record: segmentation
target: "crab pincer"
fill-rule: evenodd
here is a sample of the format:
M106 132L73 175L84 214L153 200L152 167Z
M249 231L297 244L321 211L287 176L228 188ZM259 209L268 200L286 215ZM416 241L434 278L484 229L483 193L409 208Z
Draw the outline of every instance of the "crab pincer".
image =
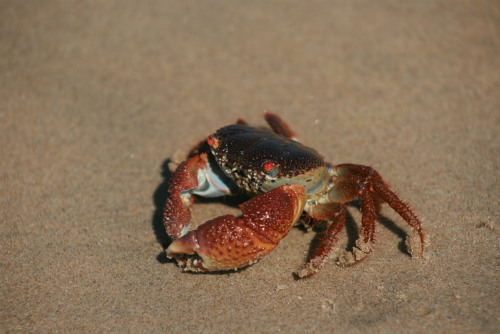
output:
M206 222L194 230L173 241L166 251L168 258L175 258L183 269L189 271L213 271L237 269L254 263L272 251L277 245L288 233L291 227L301 216L306 199L306 192L304 187L300 185L285 185L262 194L240 205L242 212L242 218L237 218L231 215L221 216Z

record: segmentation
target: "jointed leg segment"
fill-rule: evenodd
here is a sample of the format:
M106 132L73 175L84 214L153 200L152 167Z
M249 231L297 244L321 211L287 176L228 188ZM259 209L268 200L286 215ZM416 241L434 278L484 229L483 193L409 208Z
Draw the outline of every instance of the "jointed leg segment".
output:
M319 271L331 256L334 250L334 246L338 239L338 235L344 227L346 216L346 208L345 204L360 196L361 200L361 211L362 215L360 236L351 252L346 252L339 257L338 264L342 266L348 266L363 260L375 248L375 236L376 230L375 222L377 218L377 208L381 202L387 202L417 233L408 237L407 244L409 253L413 256L422 256L425 244L425 236L420 221L408 204L402 201L389 187L378 173L372 167L350 164L344 164L332 167L333 171L332 176L335 183L334 187L330 190L329 197L332 202L339 204L335 214L331 216L333 221L316 248L311 251L305 265L296 273L300 278L310 276ZM310 214L314 217L314 209ZM325 212L324 208L318 212Z
M327 230L323 234L316 248L312 249L304 266L295 273L299 278L303 278L311 276L318 272L328 261L335 250L335 246L338 241L338 236L345 226L346 214L346 209L345 205L342 205L335 215L333 221Z
M352 254L347 253L338 260L341 265L350 265L360 261L366 257L366 255L373 251L375 244L375 222L377 218L376 207L380 200L382 200L387 203L418 233L419 241L415 243L420 245L419 249L408 249L411 255L416 256L422 256L425 243L425 236L420 221L408 204L401 200L398 195L393 192L379 174L372 167L350 164L343 164L334 167L334 170L339 179L347 176L351 179L351 183L356 184L361 201L362 225L361 235L357 242Z

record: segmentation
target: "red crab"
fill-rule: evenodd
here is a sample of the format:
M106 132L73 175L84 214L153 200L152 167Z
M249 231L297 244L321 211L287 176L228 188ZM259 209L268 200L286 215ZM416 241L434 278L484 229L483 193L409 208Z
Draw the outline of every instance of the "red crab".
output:
M303 224L314 225L321 221L332 221L316 247L312 249L303 267L295 273L299 278L308 277L318 272L332 255L338 236L345 224L347 203L360 197L362 218L360 235L354 248L339 258L339 265L349 265L360 261L374 250L376 209L383 202L387 203L414 229L406 241L409 253L413 256L423 256L425 237L421 222L409 205L400 199L374 169L368 166L349 164L333 165L326 162L318 152L298 142L287 124L274 114L265 111L264 117L273 130L252 127L242 120L218 130L197 147L194 154L178 166L169 183L170 196L166 203L164 214L164 223L167 233L174 240L165 252L169 258L174 258L185 271L216 271L237 269L254 263L272 251L304 213L306 217ZM191 217L190 207L194 199L193 195L208 197L215 197L233 194L238 191L242 191L254 198L240 205L243 217L237 218L231 215L224 215L206 222L190 232Z

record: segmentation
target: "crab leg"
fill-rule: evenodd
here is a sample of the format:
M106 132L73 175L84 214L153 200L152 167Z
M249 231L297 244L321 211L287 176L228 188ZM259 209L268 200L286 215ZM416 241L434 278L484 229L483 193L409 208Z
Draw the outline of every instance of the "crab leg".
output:
M190 228L191 218L190 206L193 201L193 194L209 197L214 197L226 195L231 193L230 187L227 184L228 180L224 179L212 170L207 155L203 153L192 157L180 164L174 173L170 181L169 186L170 196L166 202L164 213L164 224L168 235L175 240L188 232Z
M374 200L373 199L373 192L366 190L361 191L362 202L361 207L362 218L361 225L361 236L356 240L356 244L352 251L353 252L347 252L342 256L339 259L338 263L343 266L348 266L356 263L364 259L367 255L373 251L375 244L375 222L378 217L376 213Z
M387 203L414 229L415 233L407 238L407 245L409 253L413 256L422 256L425 244L425 235L420 221L408 204L401 200L398 195L393 192L379 174L372 167L350 164L344 164L333 167L333 174L336 186L329 192L329 198L334 201L345 203L354 199L355 197L360 196L362 200L361 210L362 214L362 227L361 236L356 242L356 246L351 253L347 253L338 260L341 265L350 265L360 261L373 251L375 240L375 220L377 219L376 208L379 201L382 200Z
M181 267L190 271L214 271L236 269L249 265L257 261L274 249L282 238L286 236L292 226L301 216L306 199L306 192L304 187L299 185L285 185L260 195L240 205L242 212L242 218L237 218L231 215L220 216L199 226L197 230L191 231L173 242L166 251L167 257L176 259Z
M343 229L345 225L346 215L346 209L345 205L341 205L334 217L333 222L322 236L317 247L314 248L310 253L306 262L301 269L296 272L296 275L300 278L310 277L319 271L327 262L335 250L334 246L338 241L338 235Z
M283 121L280 117L266 110L264 113L264 117L267 122L272 129L278 134L294 140L298 141L296 136L295 134L290 128L287 123Z

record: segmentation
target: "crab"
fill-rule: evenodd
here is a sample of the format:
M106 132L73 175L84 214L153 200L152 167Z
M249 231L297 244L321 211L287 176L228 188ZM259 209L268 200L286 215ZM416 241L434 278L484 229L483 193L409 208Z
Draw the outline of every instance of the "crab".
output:
M291 128L278 116L267 111L263 115L271 129L252 127L242 120L220 129L196 146L186 160L177 167L169 183L169 197L166 202L164 213L164 224L168 235L173 241L166 250L167 257L175 259L180 267L187 271L216 271L235 270L253 264L271 252L288 233L293 225L301 223L308 227L329 223L320 236L319 241L312 247L304 264L294 274L299 278L310 277L319 271L337 251L336 245L346 220L347 205L360 198L361 226L359 236L352 249L338 257L337 263L343 267L358 263L374 250L376 230L377 211L382 203L386 203L405 220L412 230L406 238L407 251L414 257L422 257L426 240L421 221L410 206L398 196L372 167L354 164L334 165L325 161L317 151L300 143ZM196 229L191 230L191 206L196 196L213 197L232 195L240 192L247 194L251 199L240 205L242 216L224 215L205 222Z

